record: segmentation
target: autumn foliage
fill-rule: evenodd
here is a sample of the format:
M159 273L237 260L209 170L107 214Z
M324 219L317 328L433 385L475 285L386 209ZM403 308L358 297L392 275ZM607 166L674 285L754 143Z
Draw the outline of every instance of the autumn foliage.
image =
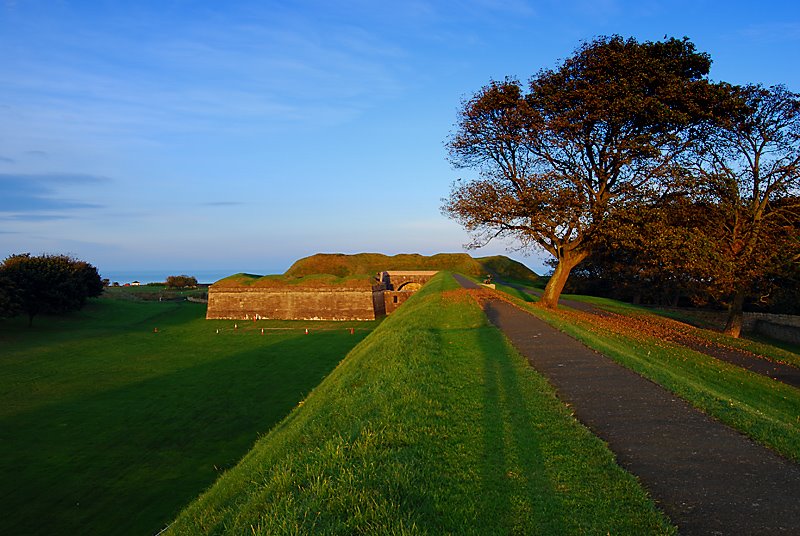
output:
M643 43L613 35L586 42L554 69L540 70L526 85L512 78L491 82L462 104L458 125L447 143L454 166L478 172L475 177L456 181L441 210L464 226L472 235L471 247L480 247L496 237L513 238L520 249L540 248L552 255L554 271L541 299L542 306L554 308L571 272L579 265L616 275L621 282L673 294L700 292L730 306L729 334L738 335L743 299L769 278L798 263L798 164L800 160L800 99L781 86L766 88L756 85L741 87L709 81L710 56L697 50L687 38Z
M457 130L449 141L451 160L457 167L478 169L479 178L455 184L442 210L473 233L473 246L479 246L500 235L516 238L522 248L540 247L558 260L541 302L547 307L554 307L571 270L591 254L610 217L628 205L656 200L675 185L672 170L691 142L698 126L711 120L725 90L706 81L710 63L709 56L696 52L693 44L685 39L643 43L615 36L586 43L556 69L539 71L526 87L514 79L490 83L463 105Z

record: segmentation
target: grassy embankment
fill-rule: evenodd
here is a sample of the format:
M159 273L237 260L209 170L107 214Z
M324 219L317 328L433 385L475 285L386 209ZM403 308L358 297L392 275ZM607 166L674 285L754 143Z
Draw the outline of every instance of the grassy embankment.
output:
M524 265L504 256L497 256L474 258L464 253L443 253L430 256L415 254L400 254L391 256L375 253L361 253L353 255L335 254L318 254L299 259L283 274L288 278L292 278L320 274L330 274L340 277L355 275L365 275L374 276L377 272L387 270L428 270L458 272L475 277L481 277L489 273L504 277L523 281L530 284L536 281L538 276Z
M501 286L497 288L515 298L517 303L559 329L573 336L585 344L668 389L707 413L789 458L800 462L800 390L742 368L689 349L675 342L665 341L649 335L643 331L636 331L613 325L591 316L566 310L546 311L532 305L533 298L516 289ZM706 330L699 330L698 336L754 352L776 360L796 364L800 363L800 357L785 349L753 341L738 340ZM653 315L653 311L608 299L573 296L564 296L570 299L580 299L623 315Z
M338 276L330 274L317 274L298 277L289 277L282 275L269 275L263 276L252 274L239 273L229 276L214 283L214 288L231 287L272 288L289 288L293 287L316 288L359 288L370 289L377 282L372 275L356 275Z
M392 256L375 253L361 253L352 255L340 254L317 254L297 260L283 275L260 275L243 273L233 274L214 283L214 288L234 287L257 288L290 288L294 287L315 288L370 288L377 282L374 276L381 271L404 270L441 271L458 272L481 278L489 274L499 275L506 279L511 279L527 285L537 284L539 277L524 265L504 256L497 256L474 258L464 253L450 254L445 253L428 256L417 254L400 254Z
M576 295L564 295L566 299L581 301L612 312L634 317L650 317L655 316L673 320L686 324L686 330L692 335L708 341L743 350L766 357L771 360L796 366L800 366L800 346L778 341L774 341L748 333L744 334L741 338L734 338L724 334L718 330L693 326L697 319L688 312L661 309L636 305L606 298Z
M618 467L606 446L573 419L548 385L486 320L475 301L458 291L442 292L457 286L449 275L441 273L361 343L285 420L260 440L241 463L229 471L180 515L168 532L172 534L224 533L235 534L437 534L654 534L675 532L662 515L656 510L634 478Z
M235 332L231 321L204 321L205 306L192 303L130 300L154 289L142 286L111 290L112 298L93 299L82 312L62 317L37 317L29 330L24 319L0 320L0 494L3 504L0 534L154 534L224 471L235 464L262 434L288 414L377 323L298 323L267 321L241 323ZM274 328L261 336L260 327ZM312 334L304 336L305 327L310 325ZM345 328L358 327L354 336Z

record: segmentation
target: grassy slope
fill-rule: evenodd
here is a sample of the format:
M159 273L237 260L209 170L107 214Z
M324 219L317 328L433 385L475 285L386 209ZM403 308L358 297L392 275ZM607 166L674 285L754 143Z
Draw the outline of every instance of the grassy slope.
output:
M517 303L551 324L618 362L672 391L707 413L789 458L800 461L800 393L797 389L671 342L664 341L643 334L619 333L594 324L589 316L570 313L564 310L545 311L530 304L518 290L501 287L508 294L518 299ZM602 298L579 297L583 300L622 314L653 314L638 307ZM769 356L785 356L787 350L763 345L759 348ZM754 350L760 349L741 340L737 345ZM573 300L579 296L568 296ZM709 338L715 335L707 332Z
M785 363L796 366L800 366L800 355L797 346L786 343L779 346L760 340L754 340L746 337L734 338L719 332L710 329L694 328L690 332L696 336L731 347L748 351L755 354L764 356L774 361ZM590 303L600 308L614 312L631 316L643 316L654 315L661 316L687 323L690 319L679 312L655 309L622 302L613 299L576 295L564 295L568 299Z
M498 275L506 280L521 281L528 284L536 284L540 277L523 264L501 255L482 257L474 259L482 266L484 272L488 272Z
M391 256L374 253L361 253L356 255L333 254L319 254L297 260L287 271L285 275L293 277L317 274L331 274L341 277L358 274L373 275L382 270L443 270L464 273L478 278L490 271L508 278L532 282L536 280L538 276L522 264L502 256L475 258L463 253L426 256L415 254L402 254Z
M358 346L289 417L258 442L248 456L180 515L169 531L174 534L306 534L310 533L369 534L579 534L659 534L674 530L654 508L634 478L620 469L603 443L575 421L546 382L531 369L495 328L491 327L476 304L457 293L442 294L442 290L456 286L451 277L441 273Z
M341 277L354 274L368 274L372 275L383 270L446 270L461 271L474 275L480 275L482 269L479 263L467 254L438 254L429 257L417 254L400 254L391 256L375 253L361 253L352 255L336 254L317 254L297 260L286 272L286 276L305 276L315 274L331 274Z
M82 312L64 317L37 317L32 329L24 328L24 318L0 322L0 495L3 503L0 534L143 534L156 532L227 467L233 466L249 449L258 436L285 416L342 358L376 323L314 323L311 336L303 336L302 325L280 322L247 323L232 331L233 322L204 320L203 304L143 302L102 299L91 302ZM264 326L296 329L271 331L262 337L258 328ZM352 325L361 327L354 336L344 329ZM336 331L313 332L327 326Z
M333 287L346 288L363 288L370 289L377 282L373 276L360 275L339 277L331 274L318 274L295 277L289 277L282 275L255 276L250 274L235 274L214 283L214 288L223 287L280 288L301 286L307 288L329 288Z
M186 289L177 289L169 288L164 285L148 284L149 285L108 287L104 291L104 297L111 297L117 299L121 299L142 297L144 299L151 299L154 295L156 299L160 296L167 298L174 298L203 295L208 289L201 287Z
M375 282L374 277L378 272L386 270L423 270L454 271L480 277L490 273L512 280L534 285L538 276L522 264L503 256L473 258L466 254L439 254L431 256L425 256L417 254L402 254L391 256L374 253L361 253L352 255L338 254L317 254L297 260L285 274L264 276L242 273L232 275L214 283L214 287L249 287L272 288L298 286L319 288L340 287L358 288L371 287Z
M780 341L775 341L749 334L739 338L731 337L714 330L697 327L690 332L694 335L718 343L766 357L771 360L800 367L800 346ZM562 295L566 299L589 303L599 308L629 316L646 315L656 315L686 323L690 323L695 319L674 310L661 310L656 308L640 306L607 298L579 295ZM517 288L498 284L497 289L516 298L526 302L537 302L538 298ZM530 290L539 289L538 284L531 285L521 281L516 282L525 286Z

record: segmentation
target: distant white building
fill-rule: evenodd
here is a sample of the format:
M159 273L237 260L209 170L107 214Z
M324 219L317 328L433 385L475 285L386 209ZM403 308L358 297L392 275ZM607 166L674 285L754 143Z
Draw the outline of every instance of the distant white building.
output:
M133 281L131 284L131 286L140 286L140 282L138 281Z

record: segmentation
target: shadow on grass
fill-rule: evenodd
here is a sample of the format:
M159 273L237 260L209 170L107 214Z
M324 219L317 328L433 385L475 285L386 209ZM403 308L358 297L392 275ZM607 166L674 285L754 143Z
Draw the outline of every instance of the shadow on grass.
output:
M0 534L138 534L158 532L189 501L215 480L221 470L231 467L249 450L256 438L277 423L325 377L364 335L318 334L310 348L309 339L298 336L218 358L140 382L47 405L0 421L0 473L4 474L0 492L6 513L0 517Z
M546 456L539 447L542 439L533 429L533 415L529 414L524 403L526 397L519 385L519 371L513 364L500 334L493 328L484 328L475 331L482 351L484 381L483 406L483 460L482 473L484 497L495 497L504 512L500 519L516 520L520 526L505 527L510 532L524 532L524 527L530 527L532 517L538 530L548 534L567 534L572 527L564 515L568 508L560 502L547 473Z
M102 299L90 301L83 310L61 315L37 315L32 326L27 326L27 317L19 316L7 319L0 319L0 342L12 351L18 346L23 346L28 351L81 337L93 336L99 333L113 334L136 327L148 326L151 332L153 326L177 326L205 316L201 311L202 305L189 303L121 303L117 301Z

